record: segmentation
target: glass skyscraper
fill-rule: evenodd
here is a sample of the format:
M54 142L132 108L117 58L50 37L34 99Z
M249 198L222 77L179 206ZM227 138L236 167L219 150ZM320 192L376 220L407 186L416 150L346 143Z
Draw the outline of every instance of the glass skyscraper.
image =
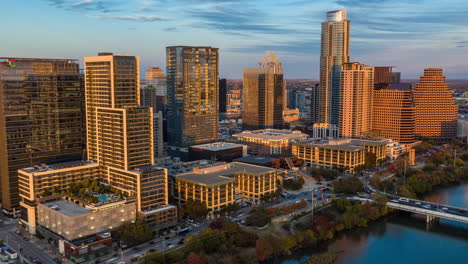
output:
M83 159L84 139L84 128L83 97L84 90L82 73L80 75L78 60L58 59L0 58L0 180L1 200L3 208L10 210L17 208L20 202L18 184L18 169L38 165Z
M273 52L269 51L264 58L257 68L244 68L243 73L243 104L242 111L243 129L255 130L257 129L274 128L281 129L283 124L283 118L282 114L285 107L285 83L283 77L283 69L282 64Z
M340 89L341 70L342 64L349 61L349 47L350 25L350 21L346 19L346 10L341 10L327 11L327 21L322 23L321 44L320 71L320 81L319 104L318 123L327 123L337 125L339 124L340 110Z
M218 140L218 87L219 83L218 76L218 49L209 47L176 46L166 47L167 63L168 118L168 136L169 154L178 156L184 159L188 158L188 147L195 145L212 142Z

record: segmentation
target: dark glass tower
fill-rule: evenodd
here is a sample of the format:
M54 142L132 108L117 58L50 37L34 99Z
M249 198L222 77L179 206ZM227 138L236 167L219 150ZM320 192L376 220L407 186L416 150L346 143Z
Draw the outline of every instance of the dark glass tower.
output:
M78 60L58 59L40 59L0 58L0 185L2 205L6 210L11 210L19 205L18 175L17 170L35 165L63 162L83 159L83 152L85 140L84 133L84 93L83 77L79 70Z

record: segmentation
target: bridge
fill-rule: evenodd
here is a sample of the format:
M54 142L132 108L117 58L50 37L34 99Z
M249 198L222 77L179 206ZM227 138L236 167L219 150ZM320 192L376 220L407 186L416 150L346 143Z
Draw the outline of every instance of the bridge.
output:
M443 205L419 200L406 198L388 194L375 189L365 181L362 181L365 187L372 192L379 193L385 195L388 199L386 206L390 208L401 210L413 213L425 215L428 226L434 222L438 222L440 218L466 223L468 223L468 209L451 206L447 205ZM366 199L359 196L360 200L364 200Z

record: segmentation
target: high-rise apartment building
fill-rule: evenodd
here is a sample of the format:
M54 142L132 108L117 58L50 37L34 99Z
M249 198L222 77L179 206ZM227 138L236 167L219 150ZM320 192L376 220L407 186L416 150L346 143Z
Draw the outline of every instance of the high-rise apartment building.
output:
M46 163L64 162L83 158L84 136L83 95L84 91L82 74L80 74L78 60L60 59L42 59L8 58L0 58L0 181L1 203L4 209L11 211L19 205L18 176L18 169Z
M90 180L99 179L121 193L136 200L136 216L157 228L164 228L168 225L176 222L176 208L168 205L168 191L167 170L153 165L154 161L153 129L153 111L148 107L139 106L140 97L138 57L127 55L114 55L110 53L101 53L97 56L84 58L85 74L85 96L87 123L88 153L89 161L27 168L18 173L29 180L20 180L20 187L22 200L20 204L24 213L22 216L25 224L33 234L36 229L37 206L47 194L35 193L28 190L40 188L43 182L39 179L54 179L46 182L56 193L63 193L69 188L61 183L66 182L75 182L83 179Z
M168 115L168 135L169 153L185 159L188 157L188 147L194 145L213 142L218 139L218 87L219 83L218 76L218 49L210 47L174 46L166 48L167 62Z
M271 128L282 128L283 122L282 113L285 107L285 83L283 77L283 68L281 63L273 52L268 51L258 68L244 68L243 73L243 102L242 111L243 129L253 130Z
M220 79L219 82L219 113L226 113L227 109L227 80L225 79Z
M388 88L388 87L392 82L392 66L376 66L378 67L374 67L374 88L377 89Z
M453 140L456 136L458 107L455 102L454 97L443 74L441 68L425 68L424 75L420 77L420 81L416 85L414 90L415 120L415 132L417 136L434 138L436 141L445 142Z
M372 124L372 128L379 136L391 139L401 144L412 144L415 140L415 122L414 107L411 89L411 85L410 84L405 87L394 85L391 88L377 89L373 91L373 112L372 116L373 120Z
M167 92L166 77L163 71L158 67L150 67L146 72L146 79L144 85L141 85L141 106L153 107L153 112L155 113L161 111L163 112L163 116L166 116L167 110Z
M320 86L319 101L320 107L318 119L320 123L328 123L338 125L340 114L340 83L342 64L349 61L349 47L350 25L350 20L346 20L346 10L341 10L327 11L327 21L322 23L321 42L320 71Z
M318 82L313 88L312 86L311 95L311 102L310 107L311 111L310 116L310 122L313 124L318 123L319 119L320 107L319 100L320 96L319 95L320 89L320 85Z
M342 67L341 78L341 88L339 129L340 136L345 137L359 137L364 135L370 131L372 126L372 100L374 84L374 68L360 63L355 62L353 63L344 63Z

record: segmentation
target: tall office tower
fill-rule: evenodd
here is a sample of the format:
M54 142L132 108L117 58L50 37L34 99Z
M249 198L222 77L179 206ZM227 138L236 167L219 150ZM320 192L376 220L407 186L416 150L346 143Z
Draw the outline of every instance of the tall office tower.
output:
M349 47L350 25L350 21L346 19L346 10L327 11L327 21L322 23L321 44L320 71L320 95L319 99L320 109L318 118L320 123L327 123L339 125L340 93L340 86L341 70L342 64L349 61Z
M380 136L387 138L389 138L402 144L412 144L415 140L415 118L414 107L411 89L411 84L406 85L392 85L392 88L377 89L373 91L373 118L372 129Z
M243 73L243 104L242 111L243 129L253 130L271 128L282 128L283 123L282 112L285 107L284 105L285 83L283 79L283 68L281 63L273 52L268 51L258 68L244 68Z
M380 89L389 88L389 86L392 82L392 66L377 66L379 67L374 67L374 88L376 89Z
M434 138L436 141L445 142L453 140L456 136L458 107L455 102L452 92L449 87L441 68L425 68L424 75L420 77L420 81L416 85L414 92L414 99L416 122L415 132L417 136Z
M318 123L319 119L319 110L320 112L319 103L320 94L319 96L320 88L320 84L318 83L312 88L311 93L311 104L310 106L311 110L310 117L310 121L312 124L317 123Z
M166 77L163 71L158 67L150 67L146 72L146 76L145 85L141 85L141 105L150 107L154 107L153 108L154 113L161 111L163 112L163 116L165 117L167 113L167 90Z
M60 59L37 59L7 58L0 58L0 182L1 202L4 209L11 211L19 205L18 176L18 169L46 163L64 162L83 158L84 138L83 93L83 85L82 74L80 74L78 60Z
M166 147L164 144L164 127L163 129L164 123L162 111L160 111L156 113L153 113L153 134L154 154L154 158L160 158L166 156Z
M219 113L226 113L227 109L227 80L225 79L220 79L219 82Z
M341 91L339 132L341 137L360 137L371 131L372 124L372 101L374 82L374 68L360 63L355 62L353 63L346 63L342 65Z
M167 63L168 112L168 141L170 154L186 159L188 158L188 147L194 145L212 142L218 140L218 87L219 83L218 76L218 49L209 47L176 46L166 47Z
M392 83L397 84L399 84L401 80L401 72L392 72Z

